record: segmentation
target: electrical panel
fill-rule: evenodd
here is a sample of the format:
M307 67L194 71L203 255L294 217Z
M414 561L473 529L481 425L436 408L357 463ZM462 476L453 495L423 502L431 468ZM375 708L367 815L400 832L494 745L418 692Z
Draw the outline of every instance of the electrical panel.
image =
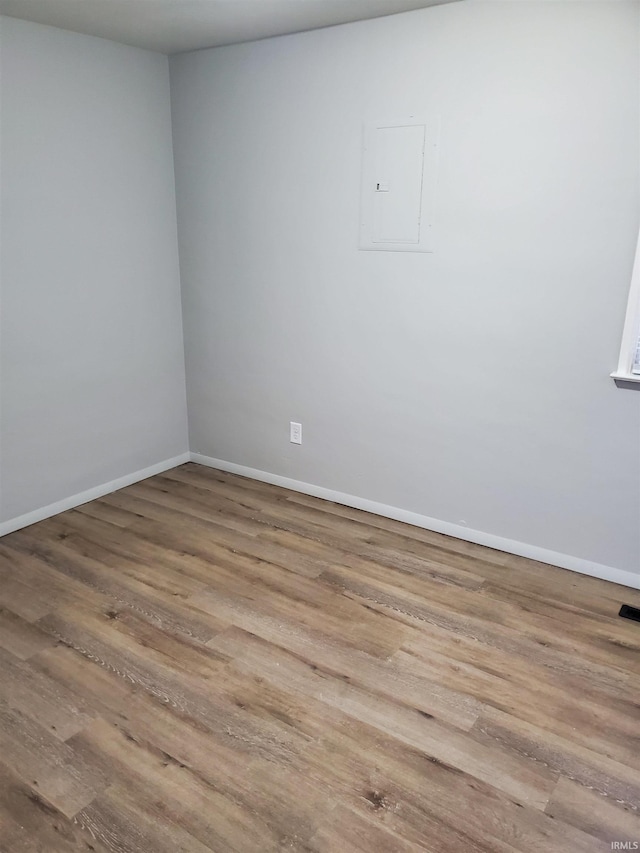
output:
M437 117L425 118L410 116L405 119L375 122L365 126L364 139L360 235L359 249L369 250L433 252L434 219L439 135L439 122Z

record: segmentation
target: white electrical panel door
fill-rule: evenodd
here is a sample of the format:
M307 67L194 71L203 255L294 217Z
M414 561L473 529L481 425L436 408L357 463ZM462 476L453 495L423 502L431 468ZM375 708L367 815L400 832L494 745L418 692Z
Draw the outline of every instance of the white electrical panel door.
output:
M374 123L365 128L363 165L360 248L372 250L433 252L433 223L438 135L438 119L419 119L412 116L404 120Z
M377 178L373 190L373 214L372 241L376 243L398 243L419 244L420 238L423 161L424 157L425 129L422 125L377 128L375 134L375 154Z

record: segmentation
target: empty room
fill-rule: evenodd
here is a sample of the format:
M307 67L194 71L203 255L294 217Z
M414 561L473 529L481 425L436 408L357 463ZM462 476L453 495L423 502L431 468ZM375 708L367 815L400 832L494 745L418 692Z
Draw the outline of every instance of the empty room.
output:
M584 853L640 847L640 0L0 0L0 853Z

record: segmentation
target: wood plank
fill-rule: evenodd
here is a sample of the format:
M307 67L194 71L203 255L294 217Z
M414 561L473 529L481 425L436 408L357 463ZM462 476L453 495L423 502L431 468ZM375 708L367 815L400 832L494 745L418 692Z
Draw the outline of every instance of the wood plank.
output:
M152 744L173 760L241 806L250 819L265 827L264 838L280 839L285 847L292 836L311 836L321 818L334 806L326 792L307 780L305 775L295 772L291 764L292 754L279 749L265 749L254 739L250 725L207 725L201 719L183 714L170 704L158 702L151 694L137 690L135 686L66 648L60 648L43 653L36 662L49 674L72 686L83 684L94 702L101 704L104 718L124 732L129 743ZM262 681L245 679L233 681L233 701L243 714L262 717L278 699L272 689L264 689ZM295 700L289 699L286 725L299 715L298 725L303 735L303 747L308 741L307 727L318 728L311 709L307 707L297 710ZM282 724L282 707L280 702L276 711Z
M569 824L610 844L615 841L620 842L640 842L640 804L633 805L620 803L605 795L565 777L561 777L551 799L546 808L546 813L555 819Z
M46 801L68 818L73 817L80 809L93 800L97 793L105 787L106 781L96 768L87 765L66 743L62 743L46 729L21 712L12 708L0 698L0 754L4 763L26 784L40 792Z
M521 801L544 809L557 778L525 760L515 760L505 752L494 751L490 762L488 751L480 748L462 733L420 710L404 706L397 702L372 693L326 671L311 667L307 662L284 650L244 635L234 637L233 646L236 663L280 686L288 685L289 689L321 701L349 717L373 727L389 737L420 751L439 762L447 762L459 770L495 786ZM230 645L226 644L226 651L231 652Z
M122 780L120 795L129 802L133 802L146 813L156 813L161 803L173 803L170 812L170 825L180 827L188 837L193 836L193 850L199 848L198 841L206 849L225 851L256 851L276 849L276 838L270 837L269 828L252 813L172 756L143 738L137 738L120 728L100 720L72 739L74 750L96 765L100 765L105 775L110 774ZM90 823L88 811L78 817L81 823ZM90 810L92 814L102 813L97 803ZM165 821L168 809L160 807L160 815ZM160 848L165 850L166 838ZM92 826L95 830L95 816Z
M619 804L636 809L640 801L640 775L628 762L622 763L583 747L568 739L559 737L501 711L487 707L470 732L479 741L487 745L494 745L526 758L533 763L545 767L602 795L612 799Z
M93 719L94 714L80 691L71 691L54 679L50 678L29 664L18 659L0 649L0 678L2 685L2 699L10 708L15 709L46 729L57 738L63 741L80 731Z
M482 590L472 592L457 590L453 593L442 585L433 585L422 596L415 590L394 582L381 569L366 574L346 567L335 567L322 573L320 580L341 590L345 595L366 603L373 609L403 623L417 627L433 625L493 645L502 637L507 646L527 644L534 659L539 648L555 650L578 660L578 667L586 671L593 665L600 670L614 669L624 673L633 671L635 660L632 649L614 642L591 642L588 626L568 628L564 633L558 621L532 613L526 614L521 608L500 606L482 595ZM634 632L628 625L616 625L616 629L632 646Z
M466 695L427 678L416 675L413 666L405 667L398 663L396 654L389 660L380 660L364 652L344 648L334 643L323 641L316 637L287 631L283 625L278 629L267 623L256 627L256 633L251 633L235 627L218 635L208 645L232 656L236 663L251 661L254 667L260 669L262 659L268 664L270 655L277 657L285 650L295 662L300 662L321 677L332 678L365 690L373 696L377 696L416 711L426 717L434 717L467 732L474 724L482 710L482 705Z
M37 788L27 784L5 764L0 761L0 852L5 853L107 853L107 848L102 845L88 832L83 832L81 828L52 805Z
M629 763L640 770L640 755L629 761L628 746L637 733L640 720L632 703L619 701L606 703L604 697L567 685L554 684L539 667L528 667L518 660L504 661L509 667L501 671L498 667L489 672L470 663L459 661L454 662L431 646L426 645L420 654L401 651L394 655L394 660L434 681L471 696L483 703L574 741L592 750Z
M6 608L0 608L0 646L13 655L23 660L27 659L32 655L54 644L50 636L37 627Z
M342 804L391 830L400 838L427 850L456 852L467 849L489 853L533 850L604 851L610 848L597 839L571 826L554 820L531 805L527 805L445 761L435 759L416 749L381 737L376 729L352 721L329 730L323 740L309 749L304 757L307 775L338 793Z
M129 492L150 501L174 508L198 518L210 519L213 512L251 522L258 538L290 547L292 541L297 552L305 550L330 564L346 562L350 566L352 557L370 559L379 564L446 583L477 589L485 579L473 572L474 564L459 556L444 555L442 560L437 562L425 549L409 551L404 547L391 548L388 543L376 542L369 536L348 536L336 530L335 517L331 522L319 523L289 503L281 501L272 509L263 499L242 497L231 501L227 495L174 482L170 489L158 478L131 486ZM301 537L305 542L298 542L294 537Z
M320 827L311 840L311 848L318 853L333 853L338 850L342 853L403 853L423 853L428 850L432 853L442 853L442 848L431 845L429 848L406 841L396 832L360 813L339 803L334 809L328 821ZM375 792L372 792L373 808L380 807Z
M44 563L55 571L80 582L89 591L108 597L112 601L113 609L126 608L134 611L143 618L159 625L169 633L181 634L205 642L227 627L227 623L217 623L210 615L205 619L200 618L199 612L188 606L180 595L174 595L175 590L158 589L156 584L150 585L121 571L114 571L114 556L111 552L103 549L99 559L87 555L87 551L95 553L99 549L79 536L51 539L50 535L38 536L33 527L11 536L11 548L33 558L22 566L27 573L38 561ZM206 571L210 576L213 570L210 564L198 567L201 575ZM186 560L182 560L181 570L186 571Z

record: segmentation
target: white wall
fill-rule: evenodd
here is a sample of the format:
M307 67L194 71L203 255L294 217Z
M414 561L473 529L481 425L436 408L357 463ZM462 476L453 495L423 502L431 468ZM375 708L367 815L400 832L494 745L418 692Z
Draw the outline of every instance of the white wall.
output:
M347 493L626 571L640 573L640 394L616 388L608 375L616 364L638 223L638 4L634 2L466 2L316 32L179 56L171 60L179 230L192 451ZM357 252L362 121L415 111L443 116L436 253L432 255ZM288 421L303 422L304 445L288 443Z
M1 19L2 128L2 316L1 335L2 447L0 520L11 519L184 453L187 449L186 413L167 57L153 53L10 18Z

